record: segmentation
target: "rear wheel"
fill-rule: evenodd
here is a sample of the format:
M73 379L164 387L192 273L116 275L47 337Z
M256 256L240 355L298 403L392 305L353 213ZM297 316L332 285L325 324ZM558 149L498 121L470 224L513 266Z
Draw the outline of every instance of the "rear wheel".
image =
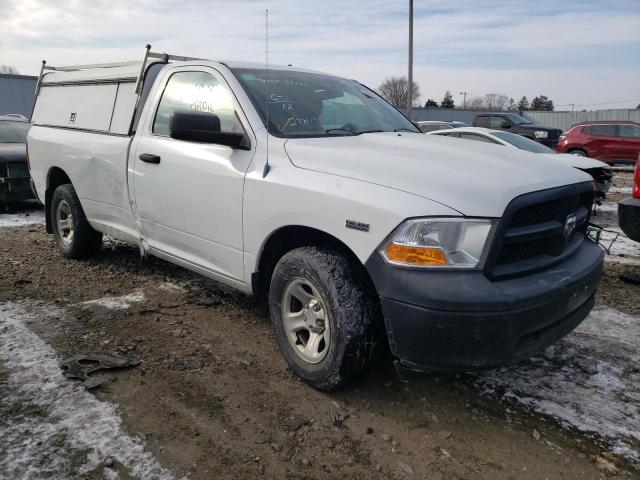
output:
M95 254L100 250L102 243L102 233L95 231L88 222L74 188L71 184L65 184L57 187L52 196L51 215L51 223L58 248L65 257L76 259L87 258Z
M292 371L313 387L322 390L333 390L343 385L354 375L358 373L372 360L378 345L376 330L378 312L371 294L357 274L357 268L344 254L330 249L314 247L301 247L285 254L276 265L270 285L269 306L277 343Z
M586 152L584 150L580 149L575 149L568 152L568 153L579 156L584 156L584 157L588 156Z

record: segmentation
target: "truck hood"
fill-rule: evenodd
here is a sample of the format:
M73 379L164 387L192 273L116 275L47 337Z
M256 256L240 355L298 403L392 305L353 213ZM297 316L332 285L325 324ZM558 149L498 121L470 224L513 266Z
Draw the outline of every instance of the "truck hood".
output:
M591 176L543 155L539 155L480 142L461 142L457 139L425 134L384 132L352 136L294 139L285 141L285 149L292 163L297 167L359 180L414 194L445 205L467 216L500 217L512 199L525 193L591 180Z
M19 161L26 161L26 148L25 144L15 143L0 143L0 163L14 162Z

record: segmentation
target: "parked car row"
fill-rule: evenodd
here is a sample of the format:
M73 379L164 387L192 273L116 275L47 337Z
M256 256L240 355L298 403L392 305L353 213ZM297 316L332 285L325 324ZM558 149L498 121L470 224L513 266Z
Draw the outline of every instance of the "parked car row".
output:
M565 134L559 129L539 124L515 113L509 112L482 112L475 116L472 123L473 127L486 128L494 131L500 130L520 135L555 150L560 153L566 153L593 158L611 165L616 162L633 163L640 153L640 124L632 121L593 121L576 123ZM452 121L424 121L416 122L419 128L425 133L464 127L468 127L464 122Z

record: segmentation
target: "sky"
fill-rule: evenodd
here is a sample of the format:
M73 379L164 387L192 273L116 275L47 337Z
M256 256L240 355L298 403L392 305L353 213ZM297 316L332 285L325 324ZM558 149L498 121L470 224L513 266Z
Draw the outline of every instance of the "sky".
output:
M145 43L151 43L154 50L195 57L263 62L265 58L265 8L269 9L269 57L272 64L288 64L347 76L376 89L386 77L407 75L408 0L307 0L0 0L0 64L15 66L21 74L37 74L42 58L52 65L122 61L142 58ZM414 0L414 79L420 86L422 104L428 97L440 101L448 89L457 104L462 104L462 91L469 92L468 99L488 93L502 93L517 100L524 95L530 99L542 93L553 99L557 110L578 109L633 108L640 103L640 0L593 1L575 0L484 0Z

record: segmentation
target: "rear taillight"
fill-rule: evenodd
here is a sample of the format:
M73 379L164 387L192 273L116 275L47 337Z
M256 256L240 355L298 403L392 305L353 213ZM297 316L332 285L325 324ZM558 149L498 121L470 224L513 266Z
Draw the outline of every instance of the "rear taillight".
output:
M639 153L638 158L636 164L636 169L634 178L633 197L638 198L640 198L640 155Z
M26 153L26 160L29 171L30 172L31 172L31 168L30 164L29 155L28 142L25 143Z

